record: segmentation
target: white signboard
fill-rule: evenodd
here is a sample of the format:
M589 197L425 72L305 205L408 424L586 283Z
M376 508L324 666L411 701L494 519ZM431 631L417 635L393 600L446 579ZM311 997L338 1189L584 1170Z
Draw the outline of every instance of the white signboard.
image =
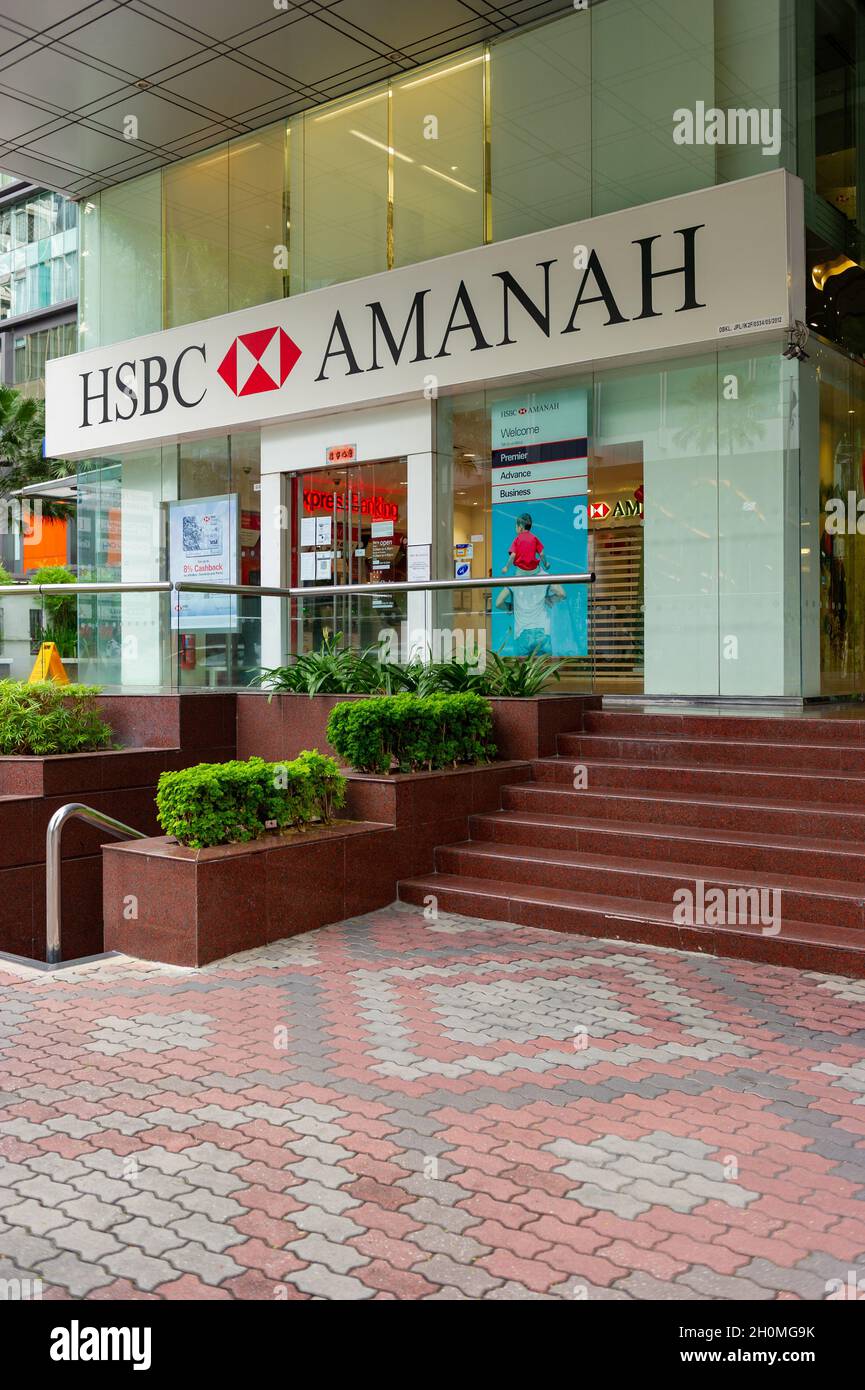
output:
M217 585L236 584L239 552L237 494L170 502L169 507L169 576L172 581L210 582ZM237 597L228 595L181 591L175 595L174 626L181 631L205 630L211 632L229 632L238 630Z
M804 219L801 181L780 170L368 277L48 362L46 366L46 453L58 457L100 456L127 447L237 430L379 402L432 395L452 386L492 381L628 356L715 345L735 327L736 341L770 336L804 316Z

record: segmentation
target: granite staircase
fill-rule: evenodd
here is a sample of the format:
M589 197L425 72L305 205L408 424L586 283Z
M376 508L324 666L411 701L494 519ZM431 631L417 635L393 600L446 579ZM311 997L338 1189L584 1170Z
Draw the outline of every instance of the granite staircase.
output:
M441 910L532 926L865 977L865 712L841 710L818 716L586 711L583 732L558 735L557 755L533 761L533 780L503 787L501 810L471 817L469 840L437 848L434 873L401 882L400 899L420 904L433 893Z

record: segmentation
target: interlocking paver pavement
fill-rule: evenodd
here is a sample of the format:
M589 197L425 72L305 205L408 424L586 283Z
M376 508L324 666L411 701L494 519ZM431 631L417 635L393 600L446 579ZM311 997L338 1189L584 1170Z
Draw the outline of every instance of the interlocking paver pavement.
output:
M821 1298L830 1289L865 1287L865 984L828 976L447 916L430 923L415 908L396 906L190 972L118 958L47 977L0 965L0 1259L5 1277L41 1277L48 1298L590 1299Z

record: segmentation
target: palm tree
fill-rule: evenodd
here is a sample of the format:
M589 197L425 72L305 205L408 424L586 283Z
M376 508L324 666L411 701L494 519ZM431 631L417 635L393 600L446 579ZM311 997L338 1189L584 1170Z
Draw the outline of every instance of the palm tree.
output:
M67 461L45 458L43 452L45 426L43 401L36 397L25 396L13 386L0 385L0 500L5 501L22 488L33 484L60 480L68 477L75 472L75 466ZM42 517L65 517L68 513L68 504L44 498L41 502Z

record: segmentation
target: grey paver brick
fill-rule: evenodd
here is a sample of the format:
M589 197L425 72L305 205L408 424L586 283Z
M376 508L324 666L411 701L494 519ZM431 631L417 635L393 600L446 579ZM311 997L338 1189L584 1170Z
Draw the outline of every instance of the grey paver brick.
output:
M422 1224L430 1224L454 1232L459 1233L479 1223L481 1218L459 1208L442 1205L430 1198L423 1197L416 1202L401 1208L401 1213ZM468 1195L463 1191L463 1199Z
M631 1182L622 1194L651 1205L658 1204L682 1212L688 1212L710 1199L706 1195L686 1189L685 1185L665 1186L641 1178ZM702 1178L689 1180L690 1181L705 1182Z
M309 1265L305 1269L291 1272L282 1282L293 1284L302 1291L308 1293L315 1298L344 1301L368 1299L373 1297L376 1291L353 1276L340 1274L323 1265Z
M704 1266L694 1266L678 1276L678 1282L713 1299L740 1300L766 1300L774 1298L773 1291L760 1285L752 1280L739 1276L724 1276Z
M177 1270L197 1275L203 1282L218 1285L226 1279L245 1272L245 1267L239 1265L227 1255L209 1250L199 1242L192 1241L168 1252L165 1257Z
M153 1290L160 1284L174 1282L178 1279L178 1271L162 1258L154 1258L136 1247L126 1247L116 1253L106 1256L103 1262L115 1277L127 1279L138 1288L148 1292Z
M320 1233L333 1242L346 1241L365 1233L366 1228L357 1224L347 1216L341 1216L312 1206L308 1206L299 1211L292 1212L288 1220L294 1226L303 1231Z
M322 1264L338 1273L346 1274L358 1266L369 1263L369 1256L365 1255L349 1246L331 1241L320 1233L310 1233L298 1241L292 1242L290 1247L292 1254L312 1265Z
M157 1226L142 1217L138 1216L115 1227L113 1233L123 1245L139 1248L150 1256L159 1257L167 1250L182 1244L189 1237L180 1235L168 1227Z
M52 1232L52 1239L60 1249L71 1251L76 1254L86 1263L101 1263L107 1254L117 1252L121 1248L121 1243L111 1232L92 1227L81 1221L75 1221Z
M60 1286L66 1290L75 1298L81 1299L85 1298L96 1289L107 1285L113 1282L113 1276L103 1268L83 1261L73 1253L66 1251L43 1263L40 1270L41 1276L46 1284Z
M15 1184L15 1190L20 1194L22 1199L29 1198L49 1208L56 1208L64 1201L74 1198L77 1194L75 1188L64 1182L58 1182L43 1173L26 1179Z
M458 1264L446 1255L436 1254L431 1259L413 1267L413 1271L431 1282L458 1288L469 1297L478 1298L491 1289L506 1281L496 1278L480 1267Z
M70 1201L64 1202L61 1209L70 1220L82 1221L97 1230L108 1230L115 1226L128 1220L128 1213L120 1206L103 1202L91 1194L81 1195Z
M327 1188L316 1182L309 1181L290 1188L291 1198L305 1204L320 1208L335 1214L340 1214L353 1207L360 1205L360 1201L336 1188Z
M458 1263L466 1264L491 1251L492 1247L481 1243L467 1235L463 1235L431 1225L414 1232L407 1233L406 1239L418 1245L421 1250L446 1255Z
M182 1213L199 1213L217 1222L225 1222L246 1214L248 1209L233 1198L220 1196L204 1188L194 1188L178 1195L176 1202L172 1205L179 1209L178 1215L169 1218L173 1221L184 1219Z
M185 1241L198 1241L209 1250L221 1253L228 1247L236 1244L242 1238L234 1228L223 1223L211 1220L204 1213L196 1212L175 1223L172 1228ZM181 1244L179 1240L174 1244Z
M72 1220L63 1210L45 1206L31 1198L5 1207L3 1216L5 1223L22 1227L35 1234L41 1235Z
M615 1288L621 1293L642 1301L707 1301L716 1296L695 1287L674 1281L662 1281L644 1271L635 1271L626 1278L618 1281Z

